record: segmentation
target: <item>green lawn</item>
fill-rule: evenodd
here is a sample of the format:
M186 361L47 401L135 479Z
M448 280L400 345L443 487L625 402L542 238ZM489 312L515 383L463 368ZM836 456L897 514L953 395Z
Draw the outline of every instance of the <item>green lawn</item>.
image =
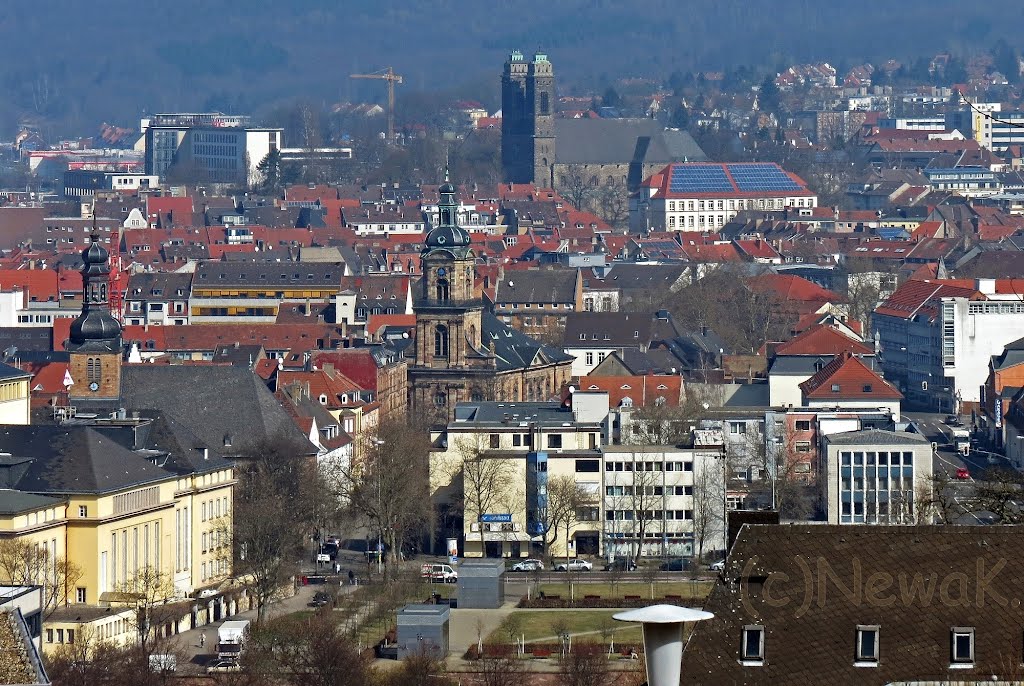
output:
M651 584L631 581L617 584L613 587L608 583L573 583L573 594L576 600L581 600L586 595L597 595L603 598L622 598L627 595L638 595L645 599L651 599ZM667 595L678 595L684 600L695 600L702 604L714 584L708 581L687 581L654 582L653 589L655 598L662 598ZM540 585L540 590L547 595L559 595L563 599L570 598L568 581L560 583L545 582Z

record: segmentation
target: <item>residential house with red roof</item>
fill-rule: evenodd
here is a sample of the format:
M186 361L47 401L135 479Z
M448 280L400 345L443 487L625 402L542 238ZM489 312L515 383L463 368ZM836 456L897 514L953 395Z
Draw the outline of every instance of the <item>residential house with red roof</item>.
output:
M769 404L773 407L803 407L803 398L800 385L811 377L838 355L848 353L864 358L873 357L874 351L871 346L833 326L818 324L807 329L789 341L775 345L768 372L769 386Z
M811 408L854 408L877 409L896 417L900 417L900 405L903 395L862 360L850 352L842 352L799 386L802 393L801 406Z

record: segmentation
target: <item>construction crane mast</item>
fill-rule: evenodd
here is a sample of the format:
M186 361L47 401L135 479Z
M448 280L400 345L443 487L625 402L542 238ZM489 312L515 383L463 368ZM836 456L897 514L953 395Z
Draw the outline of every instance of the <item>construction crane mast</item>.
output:
M387 67L379 71L367 74L353 74L349 76L352 78L369 79L378 79L387 81L388 93L387 132L387 140L389 144L394 143L394 132L395 84L399 84L403 82L403 76L395 74L392 67Z

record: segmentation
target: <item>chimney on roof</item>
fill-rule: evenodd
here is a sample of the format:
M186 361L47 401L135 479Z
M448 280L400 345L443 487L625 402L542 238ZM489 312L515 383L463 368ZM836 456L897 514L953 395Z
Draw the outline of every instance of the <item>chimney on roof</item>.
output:
M333 363L329 362L324 362L322 366L324 373L328 376L333 379L335 376L335 368Z

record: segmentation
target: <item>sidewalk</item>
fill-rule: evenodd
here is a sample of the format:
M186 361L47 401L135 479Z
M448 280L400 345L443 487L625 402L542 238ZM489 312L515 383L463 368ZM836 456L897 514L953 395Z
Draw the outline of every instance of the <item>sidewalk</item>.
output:
M199 628L181 632L170 640L177 642L180 653L179 672L185 664L189 672L204 671L205 664L216 657L216 652L218 629L222 622L247 619L254 621L258 610L252 609ZM267 617L271 618L308 609L315 592L327 589L324 585L298 586L295 595L267 605ZM200 635L206 634L205 646L200 648ZM341 588L344 593L351 593L354 587L345 586Z

